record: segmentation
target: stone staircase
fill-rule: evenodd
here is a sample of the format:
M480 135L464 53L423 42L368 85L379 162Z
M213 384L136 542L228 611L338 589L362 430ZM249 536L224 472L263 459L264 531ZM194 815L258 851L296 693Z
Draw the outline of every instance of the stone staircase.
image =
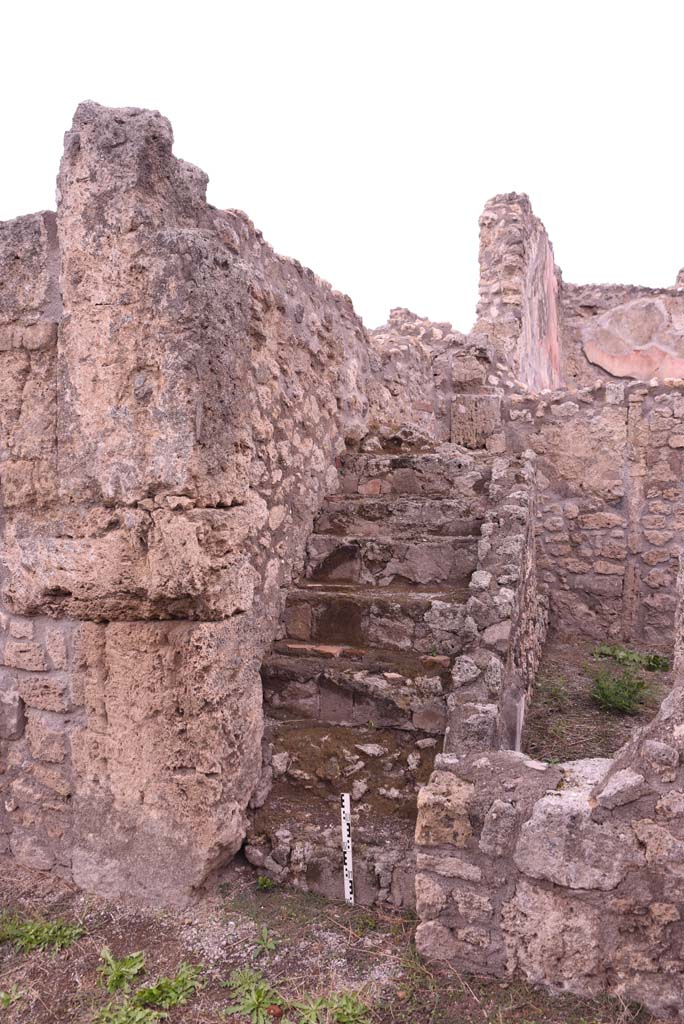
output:
M429 778L435 752L441 748L453 659L474 639L465 609L468 582L476 564L477 542L485 506L488 472L483 453L471 453L456 445L408 444L399 436L381 450L346 452L340 461L340 492L326 500L309 539L303 575L289 593L284 616L284 637L276 642L262 669L268 742L272 745L273 787L266 803L253 814L245 853L264 873L334 898L342 898L339 794L352 793L356 900L364 904L387 901L398 907L413 904L413 849L417 790Z

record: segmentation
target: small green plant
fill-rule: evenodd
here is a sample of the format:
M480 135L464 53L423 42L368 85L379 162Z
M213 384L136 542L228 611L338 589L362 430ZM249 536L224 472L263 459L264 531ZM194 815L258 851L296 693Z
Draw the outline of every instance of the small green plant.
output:
M631 715L637 714L644 703L649 691L646 683L633 669L627 667L618 676L605 669L599 669L592 674L594 683L591 693L591 699L604 710L618 714Z
M308 996L293 1005L297 1013L297 1024L370 1024L370 1009L354 993L335 992L326 997L318 997Z
M52 922L39 919L23 920L16 915L3 914L0 918L0 942L10 942L18 952L31 952L35 950L49 950L58 951L66 948L86 933L82 925L69 923L59 919Z
M111 993L122 991L128 992L130 988L130 982L144 970L145 954L139 951L119 959L114 957L108 947L104 947L99 954L102 963L98 969L101 984Z
M668 671L670 667L669 659L656 653L644 653L631 650L619 644L610 645L601 644L592 652L594 657L601 658L609 658L622 665L644 668L648 671Z
M99 1011L93 1019L92 1024L155 1024L167 1018L168 1014L151 1009L137 1006L129 1001L122 1004L109 1003Z
M297 1011L297 1024L321 1024L327 1020L328 1014L328 1000L323 997L318 997L308 996L303 1000L294 1004Z
M328 1000L328 1011L329 1019L336 1024L370 1024L370 1011L368 1006L364 1003L353 993L338 993L331 994Z
M9 990L0 990L0 1008L7 1009L21 999L23 995L19 990L16 984L13 984Z
M137 990L132 999L133 1006L141 1007L156 1007L164 1010L187 1003L192 996L203 986L200 980L201 967L183 962L179 968L175 976L171 978L165 977L158 979L154 985L145 986Z
M272 879L267 876L261 876L261 875L257 877L257 890L267 892L275 888L275 883Z
M283 1003L282 999L260 972L246 970L232 972L230 980L223 986L229 988L236 1002L225 1011L229 1014L243 1014L250 1017L251 1024L268 1024L274 1007L282 1008Z
M257 941L257 956L261 956L276 950L278 944L269 931L265 924L261 929L259 937Z
M260 971L247 967L232 971L228 981L220 982L220 987L230 989L234 996L240 995L258 982L264 980L263 975Z

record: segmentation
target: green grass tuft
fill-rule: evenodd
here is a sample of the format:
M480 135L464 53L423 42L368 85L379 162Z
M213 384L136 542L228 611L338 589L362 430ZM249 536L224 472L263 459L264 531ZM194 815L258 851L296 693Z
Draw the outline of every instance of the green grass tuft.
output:
M271 933L266 925L263 925L260 931L259 937L257 941L257 949L256 956L258 957L274 951L276 950L278 943Z
M635 715L639 712L650 692L646 682L631 668L625 668L618 676L605 669L599 669L592 673L594 684L590 695L593 701L606 711L623 715Z

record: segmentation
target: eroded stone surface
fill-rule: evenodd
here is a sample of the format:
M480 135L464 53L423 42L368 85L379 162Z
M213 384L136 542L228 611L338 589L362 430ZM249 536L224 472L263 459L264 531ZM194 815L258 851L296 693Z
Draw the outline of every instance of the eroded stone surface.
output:
M368 343L351 303L299 264L275 255L243 213L208 207L205 174L173 156L171 126L159 113L85 103L76 112L59 171L57 215L41 214L0 225L0 357L2 364L3 603L10 613L2 660L9 679L3 687L2 731L15 745L7 785L15 794L8 820L14 854L27 863L54 868L99 891L135 892L160 902L182 900L212 866L238 849L244 835L246 806L262 777L260 660L278 625L284 587L302 554L314 513L336 480L335 460L347 439L365 433Z
M359 901L411 906L415 863L419 951L477 972L518 972L549 987L596 993L608 990L643 1001L656 1013L681 1015L684 707L681 658L675 688L652 723L609 762L546 766L515 750L547 625L547 584L554 626L597 637L636 637L660 643L673 635L683 511L684 384L684 324L681 273L674 289L565 285L548 239L526 196L502 195L488 203L481 221L479 320L470 338L401 309L369 337L348 301L296 262L276 256L244 214L208 207L203 172L173 157L170 124L156 112L79 106L61 164L57 214L37 214L0 225L0 458L3 514L0 640L1 842L23 865L59 873L90 889L178 903L242 843L251 814L248 859L277 878L340 896L338 825L310 815L309 794L351 792L360 845ZM264 732L259 666L271 641L275 652L264 673L268 714L298 715L300 745L272 751ZM338 748L319 764L307 734L314 720L321 745L335 732ZM413 853L414 792L427 779L438 736L446 730L445 750L419 795ZM364 818L372 804L384 810L380 829Z

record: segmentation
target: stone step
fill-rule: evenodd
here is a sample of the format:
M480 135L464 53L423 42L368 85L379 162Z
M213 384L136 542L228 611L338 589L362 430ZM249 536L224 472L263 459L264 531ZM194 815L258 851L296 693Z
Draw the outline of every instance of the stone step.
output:
M453 445L444 445L435 451L412 454L391 454L345 453L340 460L340 477L341 491L346 494L368 496L395 495L410 495L428 497L448 497L452 496L482 494L489 477L489 469L480 463L472 453L466 452Z
M433 655L452 655L460 653L472 638L472 624L465 612L466 589L438 589L408 590L391 586L381 589L350 585L320 585L311 583L291 590L288 596L284 617L286 638L325 644L343 644L360 647L376 647Z
M400 671L408 675L441 675L450 668L451 660L449 656L425 655L409 652L341 644L326 644L285 639L274 641L273 653L285 656L310 658L325 663L334 659L341 659L366 669Z
M369 538L391 537L395 539L406 538L477 536L484 517L483 505L476 497L470 498L429 499L412 497L380 498L354 498L334 496L326 499L314 525L314 535L351 536Z
M446 689L450 682L450 659L412 656L381 650L370 651L357 648L329 647L318 648L314 645L280 643L262 665L265 710L274 718L307 718L333 724L416 730L443 735L446 723Z
M356 904L363 905L382 904L406 908L414 906L414 839L417 791L429 778L437 748L434 737L397 730L268 721L265 738L273 744L273 786L267 803L252 814L244 852L248 860L263 874L335 900L343 900L340 818L340 795L345 792L352 794L352 837Z
M307 545L306 578L315 581L346 582L382 587L396 583L420 586L431 584L466 586L476 566L477 558L477 539L473 537L443 538L425 537L412 540L404 539L340 537L328 535L312 535Z

